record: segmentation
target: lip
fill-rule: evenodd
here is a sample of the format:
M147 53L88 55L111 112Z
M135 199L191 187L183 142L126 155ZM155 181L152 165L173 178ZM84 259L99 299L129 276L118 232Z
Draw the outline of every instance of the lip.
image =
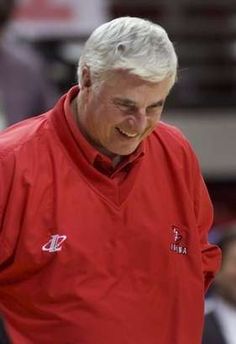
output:
M139 133L135 132L136 133L132 133L118 127L116 127L117 130L120 134L128 139L134 139L138 137L139 135Z

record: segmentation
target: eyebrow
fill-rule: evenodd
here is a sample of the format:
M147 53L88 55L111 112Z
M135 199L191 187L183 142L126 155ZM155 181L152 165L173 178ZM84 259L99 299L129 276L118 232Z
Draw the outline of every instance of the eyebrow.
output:
M162 106L164 104L164 100L162 99L148 106L149 107L155 107Z
M124 105L136 106L137 105L136 102L133 101L127 98L121 98L115 97L117 98L113 98L113 102L116 103Z
M121 98L117 97L113 99L113 102L118 104L130 106L137 106L137 103L136 102L131 100L127 98ZM162 99L158 101L149 105L148 107L153 107L162 106L164 102L164 100Z

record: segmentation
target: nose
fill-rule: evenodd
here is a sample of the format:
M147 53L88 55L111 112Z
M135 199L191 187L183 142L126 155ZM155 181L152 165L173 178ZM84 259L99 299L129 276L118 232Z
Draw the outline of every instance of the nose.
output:
M146 130L147 124L147 119L146 112L141 110L139 110L129 119L129 123L131 128L132 129L141 133Z

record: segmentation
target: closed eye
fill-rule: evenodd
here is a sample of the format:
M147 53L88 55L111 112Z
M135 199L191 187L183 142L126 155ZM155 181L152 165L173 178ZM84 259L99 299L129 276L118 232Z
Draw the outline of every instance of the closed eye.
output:
M160 101L147 107L147 113L154 112L158 110L164 106L164 101Z
M133 112L137 111L137 106L132 101L128 100L124 100L124 101L117 99L116 98L113 102L119 109L120 110L123 112L128 113L135 113Z
M150 108L151 109L161 107L164 105L164 101L162 100L160 101L149 106L148 105L148 110Z
M117 104L117 106L122 112L129 113L133 113L137 111L137 110L136 106L132 105L122 104Z
M138 112L139 110L135 102L132 101L128 99L123 99L115 98L114 100L113 98L113 103L118 107L120 111L130 114ZM164 100L159 100L159 101L150 105L146 108L146 113L154 113L155 115L156 111L157 111L162 108L164 104Z

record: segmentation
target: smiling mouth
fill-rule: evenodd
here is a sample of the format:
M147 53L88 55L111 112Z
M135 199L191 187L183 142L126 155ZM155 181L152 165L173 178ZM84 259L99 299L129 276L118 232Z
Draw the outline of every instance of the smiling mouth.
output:
M115 128L120 132L118 133L120 133L124 136L130 138L135 138L140 134L136 132L137 133L131 133L124 130L118 127Z

